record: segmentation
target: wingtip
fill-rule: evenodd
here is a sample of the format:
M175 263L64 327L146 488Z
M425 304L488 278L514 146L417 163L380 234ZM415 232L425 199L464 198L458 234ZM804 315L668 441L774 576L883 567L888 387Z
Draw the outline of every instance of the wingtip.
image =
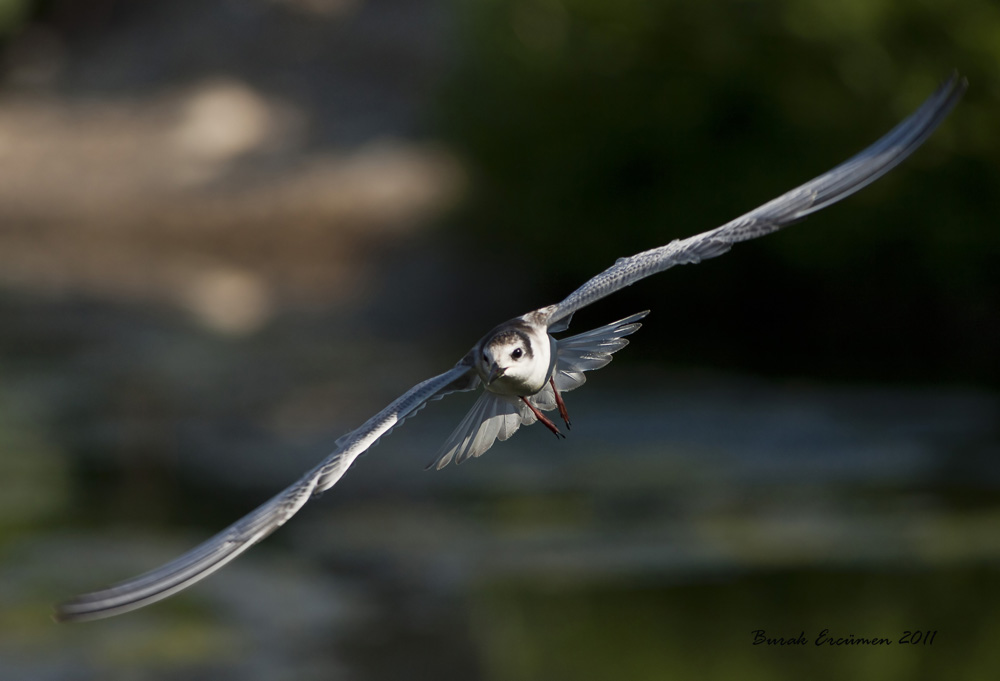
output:
M117 611L96 611L80 610L76 600L70 600L55 605L52 610L51 617L52 621L57 624L77 623L91 620L102 619L117 613Z
M969 79L965 76L961 76L958 81L957 87L963 95L969 87Z
M54 605L52 610L51 617L53 621L58 624L83 622L108 618L140 607L146 603L135 604L130 607L94 607L95 600L86 595L66 600Z
M953 68L945 79L941 83L938 88L938 93L941 94L947 93L947 98L953 102L957 102L962 97L969 87L969 81L967 77L961 74L957 68Z
M54 604L50 615L53 622L59 624L75 622L81 620L80 614L76 612L79 608L79 598L73 598Z

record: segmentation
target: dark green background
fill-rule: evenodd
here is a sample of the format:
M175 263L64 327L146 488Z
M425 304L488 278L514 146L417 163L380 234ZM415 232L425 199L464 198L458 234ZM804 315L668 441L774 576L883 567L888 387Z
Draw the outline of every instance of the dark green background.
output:
M298 137L286 147L257 149L176 200L136 206L128 193L92 213L48 213L6 193L0 204L0 238L32 255L0 275L0 677L40 679L493 679L984 679L1000 669L1000 400L1000 274L1000 116L1000 5L990 0L922 1L467 0L25 1L0 0L5 65L0 116L40 101L89 132L101 111L114 111L124 126L162 103L164 128L201 83L235 82L285 110ZM48 620L52 602L151 569L234 521L315 464L339 437L410 386L452 364L485 331L504 319L556 301L618 258L714 227L829 169L877 139L913 110L955 68L971 83L965 99L915 156L863 192L779 234L738 246L721 258L654 277L577 314L572 331L583 331L642 309L653 310L627 350L567 399L575 426L565 443L532 428L461 468L420 473L470 403L463 395L431 406L355 465L345 479L269 540L209 580L164 603L105 622L59 627ZM461 189L445 210L390 220L349 215L342 222L295 202L272 214L246 212L246 194L266 194L310 165L429 147L442 149L460 167ZM162 263L190 257L253 274L274 296L262 326L229 333L206 322L188 300L156 278ZM780 650L750 644L758 627L776 635L900 636L907 629L938 630L933 646ZM63 174L42 180L53 207L99 171L72 164L84 140L69 135ZM48 58L59 66L34 82L14 66ZM95 285L118 264L136 288ZM358 269L333 283L319 275L347 261ZM79 269L41 277L50 257ZM142 263L100 258L120 245Z

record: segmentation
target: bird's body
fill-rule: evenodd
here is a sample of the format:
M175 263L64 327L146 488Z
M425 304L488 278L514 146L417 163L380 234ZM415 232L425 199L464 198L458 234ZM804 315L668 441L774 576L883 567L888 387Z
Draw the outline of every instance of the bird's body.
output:
M457 366L470 362L475 368L475 374L485 389L471 410L448 439L431 465L440 469L453 460L458 463L486 452L496 440L506 440L521 426L540 421L559 437L563 433L542 412L558 409L568 428L570 421L561 394L581 386L586 380L583 372L603 367L611 361L611 355L629 343L624 337L640 328L638 320L646 316L646 311L588 332L557 340L546 322L553 305L511 320L493 329L476 344ZM561 324L555 327L556 333L566 327Z
M774 232L847 197L888 172L920 146L949 113L965 91L966 82L954 74L910 116L877 142L837 167L718 228L622 259L556 304L541 308L497 326L483 337L452 369L419 383L359 427L337 440L335 451L289 487L240 520L186 554L153 571L104 590L82 596L58 606L56 617L62 620L93 619L118 614L158 601L210 575L284 524L309 499L333 486L361 453L432 401L451 393L485 388L431 464L437 468L483 454L498 440L507 440L521 426L540 420L558 436L562 433L542 412L558 409L568 428L570 419L561 395L585 383L584 372L603 367L628 342L624 337L637 330L644 311L591 331L558 339L554 336L566 330L575 311L641 279L680 264L691 264L726 253L733 244Z

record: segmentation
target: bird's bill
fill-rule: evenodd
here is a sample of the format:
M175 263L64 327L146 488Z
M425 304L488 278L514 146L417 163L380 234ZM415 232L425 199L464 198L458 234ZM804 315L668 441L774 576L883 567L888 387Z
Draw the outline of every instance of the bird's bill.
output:
M505 369L499 367L495 361L491 366L489 374L486 381L487 385L491 385L494 381L505 373Z

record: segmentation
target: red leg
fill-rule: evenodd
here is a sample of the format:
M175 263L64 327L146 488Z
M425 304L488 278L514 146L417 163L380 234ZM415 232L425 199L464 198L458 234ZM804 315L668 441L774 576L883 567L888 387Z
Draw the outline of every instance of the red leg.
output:
M561 417L565 423L568 429L571 429L571 425L566 406L560 394L555 385L554 378L550 378L550 383L553 390L557 406Z
M526 397L521 396L522 401L526 404L540 422L558 437L566 437L559 430L555 424L533 405L530 402Z

